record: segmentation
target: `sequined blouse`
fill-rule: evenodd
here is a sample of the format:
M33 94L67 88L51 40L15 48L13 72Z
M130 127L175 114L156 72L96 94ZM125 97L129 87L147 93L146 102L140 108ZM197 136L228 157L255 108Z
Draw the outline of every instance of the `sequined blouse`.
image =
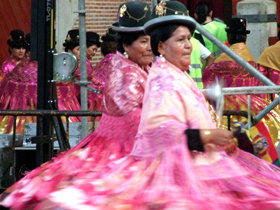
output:
M4 76L9 73L12 72L17 65L17 64L22 63L27 63L28 61L29 60L25 58L21 59L21 61L17 63L15 59L11 56L10 56L2 63L1 70L0 74L3 76Z
M105 80L106 85L105 85L103 98L105 113L116 116L120 116L126 114L135 110L142 107L142 103L147 76L147 71L148 67L144 68L147 70L145 70L132 61L128 59L121 53L118 52L112 56L111 61L111 65L108 65L108 73Z

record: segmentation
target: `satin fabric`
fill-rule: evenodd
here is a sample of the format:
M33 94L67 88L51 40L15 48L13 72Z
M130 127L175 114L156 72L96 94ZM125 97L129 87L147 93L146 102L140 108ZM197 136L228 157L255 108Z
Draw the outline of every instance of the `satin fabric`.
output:
M252 86L258 86L263 84L245 69L237 63L230 57L226 53L222 53L214 62L214 63L206 68L203 74L202 78L203 84L204 82L205 87L211 83L215 82L215 78L219 78L219 79L223 80L225 87L229 87ZM230 46L230 49L234 51L238 55L254 67L257 68L257 65L247 46L243 43L237 43ZM265 72L260 72L263 73Z
M84 175L94 173L98 173L102 170L106 170L106 167L113 161L128 155L132 149L139 124L145 85L147 77L147 71L148 67L144 70L140 68L137 64L126 58L121 53L117 53L111 56L109 68L105 70L108 73L105 80L106 84L103 94L105 111L102 115L99 125L96 130L81 141L77 146L55 158L51 161L30 172L23 178L8 189L2 195L1 204L14 209L20 209L33 208L42 209L45 201L49 198L50 194L58 189L63 185L70 185L74 180L84 179ZM74 209L80 209L77 205Z
M187 128L214 128L204 97L191 78L170 63L163 62L158 58L150 70L144 97L143 109L135 146L131 154L123 158L113 159L102 166L97 168L92 165L96 158L90 158L91 150L88 146L78 151L67 153L65 157L54 161L52 165L44 166L29 174L14 186L14 190L1 204L12 206L16 209L22 209L28 205L36 209L56 208L71 209L189 209L197 210L210 209L271 209L280 207L279 191L280 185L280 172L278 168L245 152L238 150L229 157L222 149L213 147L205 153L191 152L186 147L186 138L183 131Z
M35 110L37 107L37 87L38 65L37 61L25 61L17 65L13 71L5 75L5 76L0 83L0 109L23 110ZM58 102L58 110L81 110L80 105L74 93L75 93L74 84L70 82L57 82L56 87ZM0 132L6 134L13 133L13 117L9 116L0 116ZM24 134L24 124L29 123L36 122L36 116L18 116L16 123L16 134ZM79 122L81 118L73 116L69 118L70 122Z
M22 58L22 59L18 61L17 62L13 56L10 56L2 63L1 68L0 76L3 77L7 74L13 71L16 66L21 63L27 63L29 60L26 58Z
M0 84L0 109L23 110L32 110L36 109L37 105L37 61L32 61L34 62L21 63L15 67L13 71L7 74L2 80ZM2 134L13 133L13 120L14 120L12 116L0 116L0 131ZM24 134L24 124L29 123L36 122L36 116L18 116L16 122L16 134Z

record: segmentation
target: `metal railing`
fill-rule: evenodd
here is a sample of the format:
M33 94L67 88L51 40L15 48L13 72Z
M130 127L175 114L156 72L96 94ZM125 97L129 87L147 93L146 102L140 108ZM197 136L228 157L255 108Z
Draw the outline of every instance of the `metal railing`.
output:
M253 75L264 84L270 86L277 86L272 81L265 76L259 71L246 61L238 55L227 46L220 41L214 36L202 27L194 18L190 17L189 18L196 23L196 30L197 30L203 35L206 37L216 45L224 52L237 62L240 65L244 68L251 74ZM264 107L266 108L256 115L255 119L258 121L264 117L267 113L276 107L279 103L279 97L277 97L273 102L268 105L270 106ZM250 127L250 124L247 124L246 127Z
M62 116L66 117L66 127L68 127L69 121L69 117L72 116L92 116L94 122L95 117L101 116L102 114L102 112L98 111L69 111L49 110L0 110L0 116L4 116L2 115L8 116L12 116L14 117L13 122L13 129L12 136L13 134L12 141L12 148L16 147L15 146L16 136L16 125L17 117L20 116L34 116L38 117L47 116L51 116L62 117ZM64 148L59 148L62 149Z

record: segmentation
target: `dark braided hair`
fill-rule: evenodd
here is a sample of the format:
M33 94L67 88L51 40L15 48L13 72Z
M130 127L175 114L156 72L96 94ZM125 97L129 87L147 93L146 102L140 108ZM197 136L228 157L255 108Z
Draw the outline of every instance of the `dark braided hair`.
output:
M202 24L205 22L207 15L208 17L211 11L211 9L208 3L206 2L200 1L196 6L195 11L198 17L197 22L201 24Z

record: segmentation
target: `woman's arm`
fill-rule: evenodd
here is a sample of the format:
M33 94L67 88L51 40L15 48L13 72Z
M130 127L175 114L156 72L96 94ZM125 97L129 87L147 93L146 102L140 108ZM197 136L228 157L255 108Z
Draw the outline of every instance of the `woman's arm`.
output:
M187 136L187 145L190 150L194 150L204 152L204 145L209 144L213 144L218 145L222 147L229 153L233 152L235 150L236 146L234 139L233 133L227 130L217 128L219 129L188 129L184 132Z

